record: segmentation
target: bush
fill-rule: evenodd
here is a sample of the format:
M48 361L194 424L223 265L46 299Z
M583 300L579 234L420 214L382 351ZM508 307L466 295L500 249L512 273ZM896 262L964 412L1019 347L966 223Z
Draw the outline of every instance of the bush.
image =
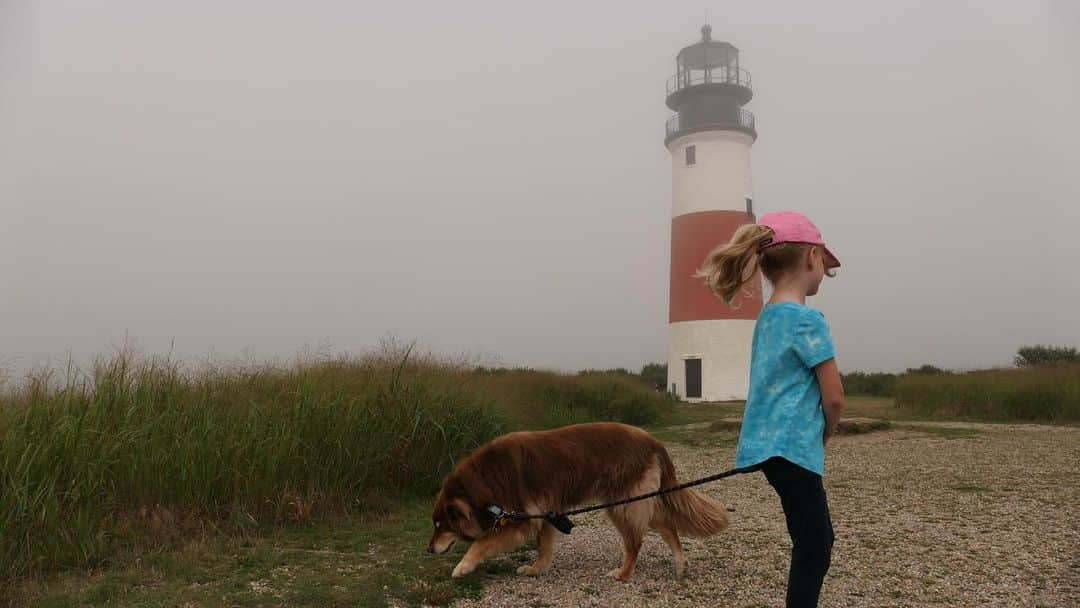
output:
M897 378L897 374L875 372L871 373L863 372L853 372L841 375L845 393L853 395L886 396L892 396Z
M909 368L902 374L875 372L852 372L840 375L846 393L852 395L878 396L885 397L893 396L897 380L905 375L920 374L949 374L953 372L929 364L925 364L916 368Z
M949 374L953 372L930 364L923 364L922 366L915 368L909 368L904 372L907 374L917 374L936 375Z
M1080 420L1080 365L1069 366L987 370L959 374L939 375L912 374L901 377L896 384L896 406L921 414L959 416L993 420L1051 421L1055 422Z
M1020 347L1014 359L1015 365L1019 367L1029 367L1043 365L1055 365L1080 363L1080 351L1072 347L1059 347L1042 345Z
M620 367L601 370L591 369L582 370L577 373L580 375L613 375L625 377L638 381L644 386L655 391L665 391L665 387L667 382L667 363L650 363L644 365L639 373L636 374L625 368Z

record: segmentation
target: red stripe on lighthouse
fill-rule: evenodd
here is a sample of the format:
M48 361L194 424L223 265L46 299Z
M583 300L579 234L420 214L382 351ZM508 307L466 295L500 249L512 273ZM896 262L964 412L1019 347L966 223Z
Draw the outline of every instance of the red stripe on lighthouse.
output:
M738 227L754 221L754 217L746 212L717 210L685 214L673 218L672 223L669 322L721 319L756 319L762 307L761 277L757 275L744 287L745 293L734 301L737 308L729 307L706 287L702 278L694 278L694 274L702 265L708 253L717 246L728 242Z

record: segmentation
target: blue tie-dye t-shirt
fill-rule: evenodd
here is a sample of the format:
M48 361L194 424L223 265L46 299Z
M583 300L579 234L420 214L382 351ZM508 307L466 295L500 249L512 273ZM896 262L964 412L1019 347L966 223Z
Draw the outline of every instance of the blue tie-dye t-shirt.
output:
M736 467L746 467L760 463L771 457L779 456L820 475L824 475L824 441L825 418L821 405L821 393L814 367L836 356L827 322L821 312L794 302L779 302L765 306L758 318L753 335L749 391L736 456Z

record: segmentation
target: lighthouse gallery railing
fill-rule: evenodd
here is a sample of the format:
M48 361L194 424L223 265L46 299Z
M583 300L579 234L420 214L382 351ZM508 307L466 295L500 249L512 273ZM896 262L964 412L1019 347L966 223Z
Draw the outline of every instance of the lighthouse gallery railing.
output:
M718 66L709 69L699 68L680 71L670 78L667 83L667 91L669 95L679 90L692 86L707 84L717 84L722 83L733 84L751 88L751 74L744 69L725 66Z
M695 125L695 130L713 127L720 129L732 127L739 127L755 131L755 118L753 114L745 110L740 110L737 121L729 123L719 123ZM675 114L666 121L666 137L670 137L680 131L680 116Z

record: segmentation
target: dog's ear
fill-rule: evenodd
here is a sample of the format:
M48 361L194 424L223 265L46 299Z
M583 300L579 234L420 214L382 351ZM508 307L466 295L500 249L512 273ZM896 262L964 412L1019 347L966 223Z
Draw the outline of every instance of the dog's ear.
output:
M455 499L448 504L446 509L447 514L450 518L464 521L468 521L472 520L474 515L472 507L465 501Z
M461 518L462 514L461 510L457 506L453 504L449 504L446 508L446 513L448 517L452 519L456 519Z

